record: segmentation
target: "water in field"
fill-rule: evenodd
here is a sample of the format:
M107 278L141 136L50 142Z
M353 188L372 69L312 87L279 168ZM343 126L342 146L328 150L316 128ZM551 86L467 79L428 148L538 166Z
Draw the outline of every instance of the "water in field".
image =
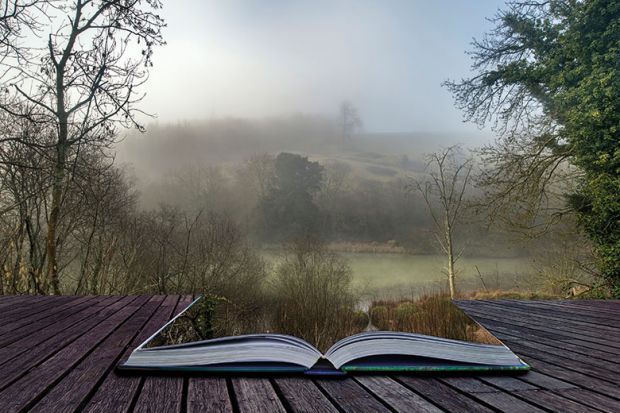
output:
M353 281L355 286L362 289L364 293L370 295L395 297L414 295L427 291L447 287L447 279L442 270L445 266L445 257L437 255L374 254L347 253L343 254L348 260L353 272ZM525 258L468 258L462 257L457 264L457 287L461 290L489 289L521 287L523 280L529 269L529 261Z
M440 255L418 255L367 253L340 253L347 260L353 272L353 286L365 296L371 298L405 298L423 293L447 288L447 279L442 270L445 265L445 257ZM457 288L462 291L492 289L506 289L524 287L525 280L530 268L529 260L525 258L478 258L462 257L457 264ZM272 263L278 262L278 255L270 252L263 256Z

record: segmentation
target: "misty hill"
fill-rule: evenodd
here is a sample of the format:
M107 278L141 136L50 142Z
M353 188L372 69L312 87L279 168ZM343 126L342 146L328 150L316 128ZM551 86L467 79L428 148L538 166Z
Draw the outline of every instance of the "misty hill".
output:
M263 119L246 119L232 118L150 125L145 134L134 134L129 136L119 145L117 157L120 162L131 164L139 180L143 183L159 179L170 172L188 165L220 165L228 163L237 163L258 154L276 154L283 151L303 154L322 163L334 161L347 163L356 171L378 179L395 176L402 168L415 172L423 170L423 155L444 146L469 142L470 138L447 133L425 133L419 132L397 133L372 133L355 135L349 142L343 142L340 128L336 119L321 116L293 115L294 116Z

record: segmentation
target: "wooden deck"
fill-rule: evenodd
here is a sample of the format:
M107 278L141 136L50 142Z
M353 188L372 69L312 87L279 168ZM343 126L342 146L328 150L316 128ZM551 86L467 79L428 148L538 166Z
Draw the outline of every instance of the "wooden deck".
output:
M190 297L165 296L1 297L0 301L0 412L31 411L56 413L75 411L98 412L188 412L211 411L234 412L416 412L464 411L469 412L505 411L510 412L620 412L620 301L462 301L457 304L499 337L534 368L524 376L429 377L411 376L362 376L338 380L296 378L203 378L118 376L113 370L116 363L172 316L190 303Z

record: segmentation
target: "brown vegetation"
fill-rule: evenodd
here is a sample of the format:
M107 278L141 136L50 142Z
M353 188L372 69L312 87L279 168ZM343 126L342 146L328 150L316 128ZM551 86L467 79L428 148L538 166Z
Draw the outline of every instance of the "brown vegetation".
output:
M273 312L272 327L274 331L293 335L304 339L323 351L340 339L362 330L368 323L368 318L365 313L355 311L357 299L351 291L350 285L351 275L348 265L333 253L325 250L324 247L311 241L303 240L290 246L284 259L277 269L276 277L273 282Z
M414 300L388 301L376 301L372 303L370 310L371 323L380 330L409 332L442 337L458 340L471 341L492 344L498 344L498 340L496 339L468 317L452 303L449 296L444 294L437 295L426 295Z

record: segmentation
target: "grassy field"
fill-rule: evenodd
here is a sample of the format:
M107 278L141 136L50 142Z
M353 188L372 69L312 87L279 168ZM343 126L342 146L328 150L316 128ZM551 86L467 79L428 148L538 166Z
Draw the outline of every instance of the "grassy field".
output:
M347 259L353 271L353 283L363 296L370 298L407 298L427 292L435 291L445 286L445 276L442 272L445 257L438 255L418 255L363 253L345 253L340 254ZM508 289L516 287L524 287L525 276L530 270L527 258L471 258L463 257L457 264L458 271L457 286L463 291L485 289L476 269L477 266L488 289ZM278 254L270 251L262 253L268 262L275 264L278 260Z

